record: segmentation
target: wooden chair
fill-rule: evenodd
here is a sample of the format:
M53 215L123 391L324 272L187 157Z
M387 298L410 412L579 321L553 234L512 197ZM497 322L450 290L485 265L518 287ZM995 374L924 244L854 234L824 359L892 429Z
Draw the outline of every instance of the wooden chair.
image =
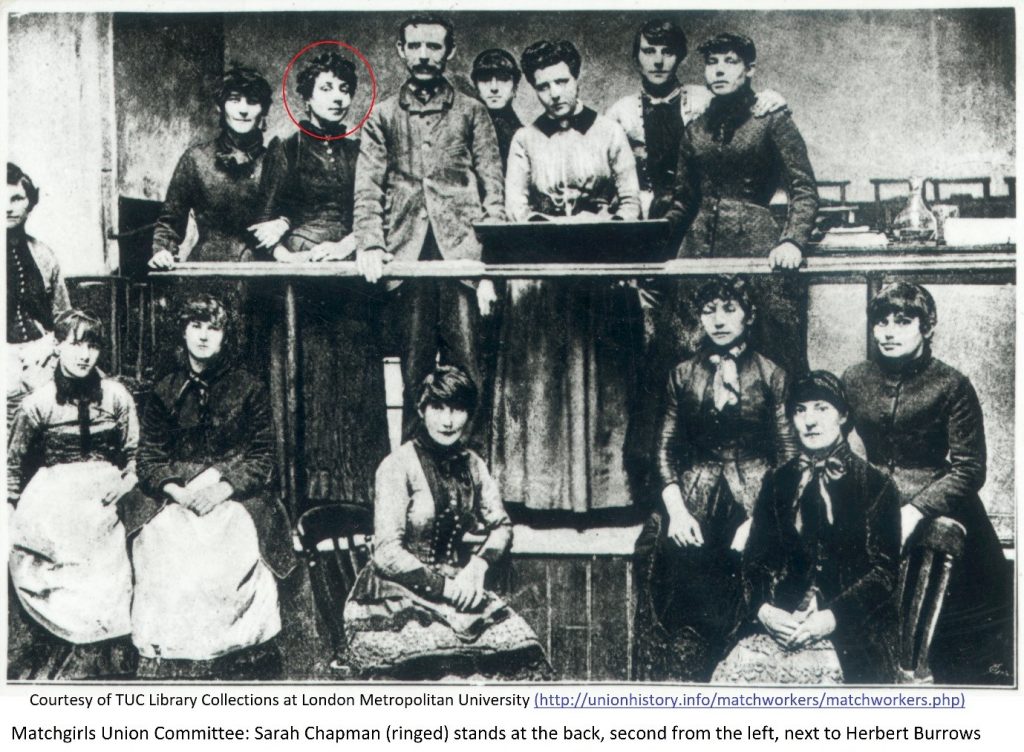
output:
M351 674L345 659L346 642L343 617L345 602L358 574L371 558L370 538L373 530L373 513L371 508L347 503L336 503L316 507L304 513L297 522L297 531L308 569L315 607L327 632L333 654L330 668L338 673Z
M972 177L970 178L929 178L926 182L931 184L933 193L932 196L932 202L938 202L942 201L941 194L941 185L979 185L982 187L983 199L987 200L991 198L991 178L987 177Z
M899 665L901 683L931 684L933 680L929 664L929 654L936 626L946 594L953 565L963 552L966 530L961 524L947 517L924 521L909 542L909 548L902 561L898 588L900 621Z

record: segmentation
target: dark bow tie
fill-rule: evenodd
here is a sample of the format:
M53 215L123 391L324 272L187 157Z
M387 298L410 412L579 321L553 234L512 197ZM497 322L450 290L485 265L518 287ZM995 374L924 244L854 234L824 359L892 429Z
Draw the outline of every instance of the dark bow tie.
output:
M832 482L844 476L846 472L846 465L840 458L834 455L819 459L814 459L801 454L798 460L798 468L803 476L809 473L814 477L822 478L827 482Z
M798 459L798 465L801 475L796 495L796 511L795 526L798 532L802 531L805 524L811 525L812 530L819 523L821 511L830 526L834 521L832 501L828 485L846 475L846 465L840 457L833 454L824 458L816 459L801 455ZM815 481L817 481L820 498L820 511L817 503L813 503L805 495Z

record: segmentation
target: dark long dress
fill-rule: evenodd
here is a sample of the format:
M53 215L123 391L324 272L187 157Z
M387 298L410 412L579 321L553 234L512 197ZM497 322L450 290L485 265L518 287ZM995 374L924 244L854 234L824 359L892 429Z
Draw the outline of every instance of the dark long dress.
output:
M310 505L332 501L372 504L374 469L388 452L380 320L380 301L375 289L361 280L324 280L302 284L299 305L301 349L302 459L305 498ZM271 178L268 192L272 215L288 217L292 228L282 242L292 252L304 252L322 242L343 240L351 231L355 170L360 142L351 138L324 140L299 132L284 141L273 158L275 174ZM312 123L304 122L305 129L320 132Z
M970 380L926 351L918 358L898 368L886 367L885 361L866 361L848 369L844 376L855 427L865 446L870 462L891 472L904 504L912 504L928 518L947 516L963 524L967 532L963 557L954 565L947 598L938 623L930 661L937 682L954 684L1011 683L1013 675L1013 576L978 493L986 478L986 449L982 409Z
M789 612L804 608L810 593L817 598L819 610L832 610L837 625L829 639L835 647L846 683L893 683L896 679L896 647L898 628L895 593L899 564L899 501L895 486L886 475L851 453L844 442L832 455L842 469L836 478L824 477L829 496L826 512L819 475L812 475L802 493L800 486L805 473L802 463L814 463L806 458L795 458L768 475L755 505L753 523L743 561L743 575L751 623L762 605L768 603ZM758 680L773 682L770 670ZM736 671L751 670L737 662Z
M511 282L503 320L493 419L492 464L504 498L531 511L581 513L622 511L632 506L632 499L624 460L627 431L636 398L637 374L642 353L642 321L637 290L597 280ZM544 115L515 133L510 149L506 180L506 212L513 221L526 221L535 211L551 214L592 213L593 217L635 219L640 215L635 162L623 130L615 123L583 106L564 129Z
M743 616L743 594L740 577L740 554L730 548L737 529L750 517L762 479L771 467L795 454L795 442L783 406L788 382L784 370L748 347L736 360L740 395L738 405L715 409L712 386L715 369L708 350L678 365L669 379L659 437L657 464L662 489L674 483L681 489L686 507L699 523L705 544L698 547L681 547L667 539L668 520L663 509L653 513L638 538L635 557L637 569L636 667L637 679L706 681L729 647Z
M788 241L804 249L809 238L817 208L817 191L814 175L802 137L787 110L777 111L756 119L749 110L756 97L749 88L729 96L714 98L706 113L687 125L680 149L672 207L665 216L675 227L688 227L679 257L765 257L777 244ZM751 282L759 314L753 328L753 341L771 359L793 374L807 370L806 341L806 287L794 275L777 273L768 277L758 276ZM786 224L780 231L767 206L778 189L785 189L789 200Z

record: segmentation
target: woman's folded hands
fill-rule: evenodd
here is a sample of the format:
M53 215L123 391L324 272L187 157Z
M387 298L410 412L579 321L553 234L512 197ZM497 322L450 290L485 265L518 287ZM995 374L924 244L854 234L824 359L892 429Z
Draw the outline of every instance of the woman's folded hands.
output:
M444 597L460 611L472 611L479 607L485 598L484 580L489 565L481 557L473 556L464 568L460 570L456 576L445 580Z

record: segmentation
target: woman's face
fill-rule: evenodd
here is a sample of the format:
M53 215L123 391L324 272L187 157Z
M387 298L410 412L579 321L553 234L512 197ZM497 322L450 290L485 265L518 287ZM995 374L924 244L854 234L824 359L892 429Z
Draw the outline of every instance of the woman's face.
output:
M713 53L706 56L705 63L705 78L707 85L715 96L724 96L738 91L750 78L753 74L754 65L748 66L737 53L730 51L719 53Z
M317 77L314 83L311 95L307 100L307 104L312 114L322 123L340 123L346 115L352 101L352 94L348 84L329 72L321 72Z
M701 323L706 334L713 344L722 348L727 348L732 346L742 339L746 332L748 323L746 313L741 305L737 301L730 299L724 300L718 298L705 304L700 315Z
M677 68L681 62L677 52L662 44L653 44L645 36L641 35L637 55L637 61L642 77L649 83L656 86L660 86L675 77Z
M510 103L515 95L516 86L511 77L500 77L496 75L491 75L486 78L478 80L475 85L480 96L489 110L502 110Z
M575 111L578 99L578 79L572 75L568 65L563 61L558 64L537 70L534 75L533 87L548 116L556 119L571 116Z
M11 229L19 227L25 222L29 213L29 201L21 181L13 185L8 184L8 202L6 214L6 228Z
M807 451L814 452L825 450L836 444L842 436L842 428L848 418L829 402L822 399L796 403L792 419L800 442Z
M65 374L74 378L83 378L89 375L95 367L101 350L98 345L92 342L78 339L76 332L71 332L65 340L57 344L58 361Z
M430 438L440 445L449 446L457 442L463 435L468 421L469 415L466 410L445 404L429 403L419 411Z
M895 311L875 323L872 330L875 341L883 357L894 359L908 359L916 357L922 352L924 346L925 338L921 330L920 318Z
M184 336L187 352L193 361L203 364L207 363L217 356L221 352L224 336L224 329L213 322L205 321L191 321L186 326Z
M223 107L224 121L230 129L241 135L251 132L258 124L264 108L258 101L252 100L238 92L231 92L225 101Z

